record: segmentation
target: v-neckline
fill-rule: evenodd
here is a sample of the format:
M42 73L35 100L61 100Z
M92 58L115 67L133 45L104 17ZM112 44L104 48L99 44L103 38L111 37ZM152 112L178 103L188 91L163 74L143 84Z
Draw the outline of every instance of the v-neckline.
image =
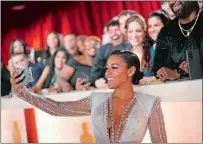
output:
M104 112L105 110L104 117L105 121L106 119L105 124L105 129L107 133L106 135L109 142L109 144L111 140L110 139L110 133L108 128L109 120L109 109L108 111L109 107L108 109L109 105L109 100L110 96L105 102L104 105L105 103L104 108ZM121 142L123 136L125 131L126 131L126 127L129 122L129 118L130 120L132 116L132 113L136 107L137 103L137 99L135 95L134 96L134 100L135 98L136 102L132 107L131 112L130 110L130 115L128 112L128 115L126 119L123 120L125 121L127 119L126 123L123 129L119 138L118 143L119 141Z

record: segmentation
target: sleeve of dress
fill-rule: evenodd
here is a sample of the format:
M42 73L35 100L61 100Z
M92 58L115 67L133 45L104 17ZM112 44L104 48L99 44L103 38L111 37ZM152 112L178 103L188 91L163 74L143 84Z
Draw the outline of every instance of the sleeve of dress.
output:
M156 103L153 108L152 112L150 116L148 125L151 138L152 143L167 143L167 139L165 127L164 119L161 107L160 100L157 100Z
M44 96L36 94L30 91L25 87L24 87L17 93L13 93L22 99L28 102L32 105L38 108L43 111L52 115L59 116L85 116L90 115L91 111L91 100L92 102L91 96L81 99L77 101L74 101L58 102Z

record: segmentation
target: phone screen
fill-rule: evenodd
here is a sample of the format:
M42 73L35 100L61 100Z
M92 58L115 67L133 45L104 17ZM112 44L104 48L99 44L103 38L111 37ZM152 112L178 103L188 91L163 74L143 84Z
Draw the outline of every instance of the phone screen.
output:
M29 67L23 70L23 71L25 78L24 76L23 83L29 83L34 82L33 74L32 69L33 68Z
M24 78L20 81L17 83L30 83L34 81L32 69L33 68L29 67L25 69L24 69L21 74L20 74L15 78L19 78L20 76L24 75Z

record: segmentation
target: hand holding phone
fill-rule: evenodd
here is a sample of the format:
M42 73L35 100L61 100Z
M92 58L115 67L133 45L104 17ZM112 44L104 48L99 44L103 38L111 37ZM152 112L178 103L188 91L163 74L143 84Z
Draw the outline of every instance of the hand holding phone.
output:
M26 84L30 83L34 81L32 69L33 68L29 67L23 70L17 69L17 71L23 71L15 78L19 78L21 75L23 78L23 79L17 83L22 83Z
M82 71L80 77L84 82L81 84L84 85L86 84L89 83L89 76L83 72Z

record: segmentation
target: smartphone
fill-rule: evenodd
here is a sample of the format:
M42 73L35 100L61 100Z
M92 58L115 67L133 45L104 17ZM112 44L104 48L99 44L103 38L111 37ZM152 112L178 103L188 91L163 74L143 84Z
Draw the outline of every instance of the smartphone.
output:
M25 69L24 69L21 74L20 74L15 78L18 78L23 75L24 75L24 78L20 81L17 83L27 83L25 84L29 83L34 82L33 73L32 69L33 68L29 67Z
M83 72L81 72L80 78L86 80L81 84L84 85L86 84L89 83L89 76Z

